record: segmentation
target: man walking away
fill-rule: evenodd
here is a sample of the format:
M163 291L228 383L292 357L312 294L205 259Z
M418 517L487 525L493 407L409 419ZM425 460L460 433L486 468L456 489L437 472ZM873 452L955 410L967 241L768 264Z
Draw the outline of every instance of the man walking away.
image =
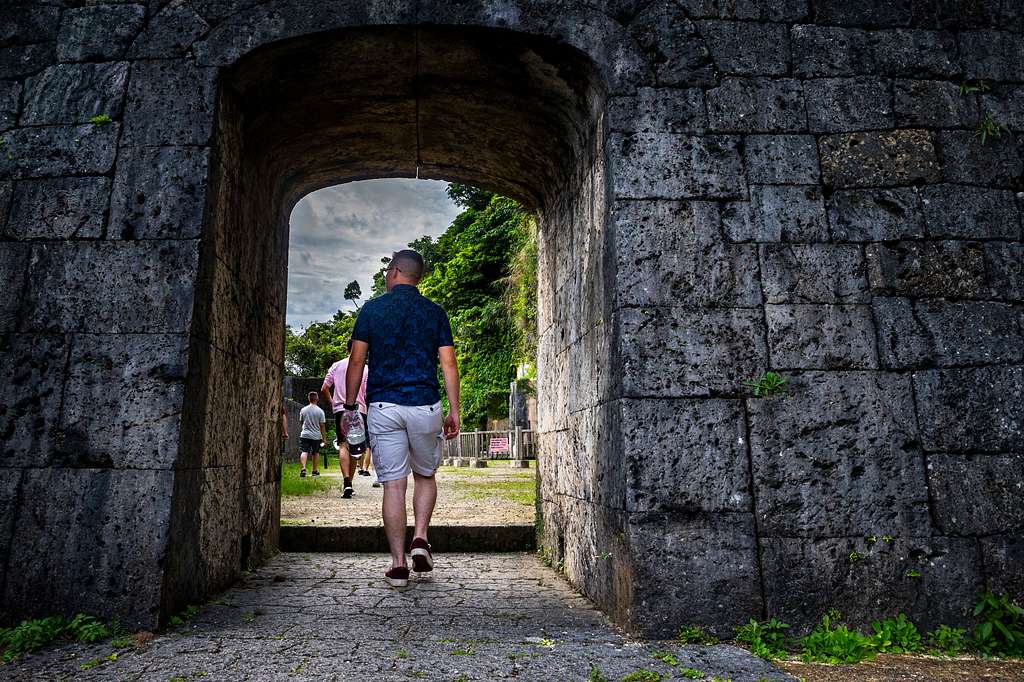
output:
M306 466L308 453L312 453L312 476L319 476L318 465L318 454L322 445L326 440L325 424L326 420L324 411L317 405L318 395L314 390L308 393L309 404L301 409L299 415L302 428L300 435L300 443L301 447L300 458L301 466L300 477L306 477Z
M407 477L412 473L414 478L413 507L416 526L410 548L414 571L427 572L434 566L427 532L437 496L435 474L440 462L442 437L450 439L459 434L459 378L450 321L444 310L421 295L416 287L423 273L423 258L413 250L395 252L385 274L386 294L365 303L356 322L346 379L347 395L356 395L365 362L370 359L367 389L369 442L376 473L384 488L382 514L393 566L384 574L390 585L400 587L408 584L409 573L405 555ZM437 364L440 359L450 409L443 421L437 377ZM355 402L344 404L346 425L360 420Z
M326 375L321 389L322 393L332 407L335 421L335 430L341 470L343 474L343 498L351 498L354 493L353 480L354 470L364 459L350 459L344 437L343 417L347 394L346 387L346 373L349 363L348 357L332 364ZM365 426L367 408L366 397L367 371L364 366L362 379L356 401ZM347 345L350 354L353 342L350 338Z

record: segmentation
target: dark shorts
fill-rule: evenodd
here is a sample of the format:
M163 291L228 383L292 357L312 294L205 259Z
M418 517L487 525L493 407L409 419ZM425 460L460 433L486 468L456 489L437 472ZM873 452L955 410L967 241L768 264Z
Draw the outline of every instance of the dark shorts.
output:
M334 413L335 427L335 433L339 444L339 448L342 446L343 442L341 435L342 432L341 423L344 412L343 411ZM364 413L360 413L364 422L364 432L367 427L367 415Z
M313 454L319 454L321 440L319 439L300 438L300 451Z

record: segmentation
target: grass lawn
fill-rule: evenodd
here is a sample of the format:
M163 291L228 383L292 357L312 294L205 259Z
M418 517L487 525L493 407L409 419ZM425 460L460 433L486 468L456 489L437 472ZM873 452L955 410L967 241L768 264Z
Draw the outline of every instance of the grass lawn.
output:
M342 485L342 479L338 477L332 478L311 476L311 462L305 478L300 478L299 474L301 467L296 460L295 462L285 462L282 467L281 492L282 496L306 496L325 493Z

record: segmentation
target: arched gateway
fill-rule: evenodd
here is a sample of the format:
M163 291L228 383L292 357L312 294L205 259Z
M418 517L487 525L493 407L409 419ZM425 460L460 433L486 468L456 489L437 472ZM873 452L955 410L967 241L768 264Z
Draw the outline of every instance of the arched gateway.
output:
M193 0L75 7L40 2L2 7L0 46L0 268L6 292L0 303L0 578L3 618L76 611L111 614L144 628L226 586L276 549L278 528L277 434L289 210L308 191L349 180L395 176L459 180L514 196L539 214L541 541L565 564L567 576L616 620L634 631L663 635L683 624L730 625L769 614L804 625L835 605L853 622L904 610L923 625L961 621L979 589L1024 591L1024 467L1020 439L1024 413L1024 250L1016 192L1022 189L1021 149L1012 133L1024 128L1021 16L1008 9L948 12L943 3L793 1L509 2ZM788 378L786 395L758 398L740 383L771 369ZM986 115L1006 132L984 143L973 132Z

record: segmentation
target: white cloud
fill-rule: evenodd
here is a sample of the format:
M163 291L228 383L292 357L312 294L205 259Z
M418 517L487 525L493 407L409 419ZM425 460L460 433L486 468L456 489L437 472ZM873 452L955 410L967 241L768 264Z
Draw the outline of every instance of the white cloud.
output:
M371 291L373 274L380 268L380 259L425 235L436 237L443 233L460 210L446 195L447 182L406 179L382 179L348 183L319 190L304 197L293 209L290 220L287 323L294 328L303 327L314 321L328 320L338 309L351 309L354 305L343 298L344 287L355 279L366 297Z

